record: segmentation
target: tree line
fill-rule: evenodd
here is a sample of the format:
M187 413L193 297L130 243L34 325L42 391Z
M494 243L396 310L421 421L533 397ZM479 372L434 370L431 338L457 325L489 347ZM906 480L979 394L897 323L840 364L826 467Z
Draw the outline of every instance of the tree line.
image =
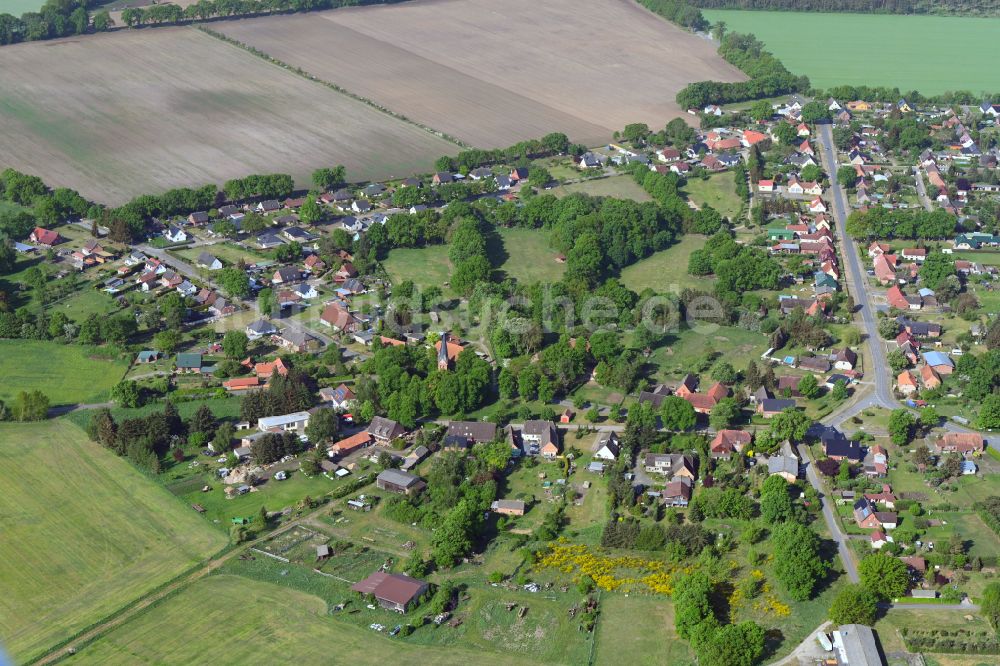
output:
M199 0L185 8L171 4L156 4L146 7L128 8L122 11L122 23L131 28L162 25L172 25L184 22L206 21L212 19L246 17L284 13L296 13L326 10L349 6L381 4L388 4L400 0Z
M924 95L917 91L900 91L898 87L841 85L824 90L810 91L814 96L822 98L832 97L842 103L852 100L861 100L880 103L894 103L903 98L913 104L970 105L977 105L983 102L993 102L1000 97L1000 93L993 94L977 93L962 90L954 91L948 91L935 95Z
M114 25L107 11L103 10L94 14L92 22L88 8L97 4L96 0L49 0L37 11L24 12L20 17L7 13L0 13L0 45L4 45L32 41L37 41L84 34L90 32L105 32Z
M435 168L440 171L470 170L479 167L491 166L497 164L509 164L534 158L560 154L568 151L572 147L566 134L557 132L548 134L539 139L521 141L506 148L490 149L482 149L474 148L461 151L455 156L441 156L435 163Z

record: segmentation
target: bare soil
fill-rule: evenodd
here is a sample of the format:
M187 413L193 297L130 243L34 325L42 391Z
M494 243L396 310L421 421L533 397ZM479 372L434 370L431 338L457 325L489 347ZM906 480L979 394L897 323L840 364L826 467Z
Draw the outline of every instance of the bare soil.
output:
M49 185L73 187L91 199L117 205L138 194L153 193L180 186L196 186L257 173L291 173L303 187L315 167L345 164L352 179L388 178L431 169L434 158L458 151L457 145L189 27L126 31L74 39L18 44L0 50L0 167L12 167L43 177Z
M738 82L746 77L716 55L714 43L684 31L628 0L506 0L421 0L399 5L368 6L308 14L269 17L212 24L214 29L423 124L480 147L499 147L554 131L565 132L575 141L597 146L630 122L645 122L657 129L673 118L685 115L673 98L687 83L709 79Z

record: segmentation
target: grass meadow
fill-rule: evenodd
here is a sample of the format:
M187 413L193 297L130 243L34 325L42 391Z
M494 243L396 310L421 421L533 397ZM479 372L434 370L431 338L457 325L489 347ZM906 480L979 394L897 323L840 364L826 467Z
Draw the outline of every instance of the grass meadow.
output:
M619 594L603 594L601 598L601 614L598 624L594 663L599 664L623 663L638 666L660 664L669 664L673 666L688 666L694 663L693 654L687 642L680 639L675 633L673 604L666 599L655 597L630 596Z
M696 277L687 273L689 256L695 250L703 248L706 238L700 235L685 235L674 245L623 269L621 275L621 281L628 288L638 293L648 288L660 293L671 293L675 287L678 292L686 288L696 288L710 290L715 277L706 276Z
M990 64L1000 60L1000 42L996 38L1000 25L1000 19L961 17L818 13L771 11L705 10L703 15L712 22L724 21L730 31L754 33L793 73L808 75L813 86L823 88L838 85L867 85L897 87L902 91L917 90L925 94L937 94L953 90L1000 91L1000 70Z
M128 367L124 361L92 358L87 347L46 341L16 340L0 340L0 376L3 380L0 384L0 399L8 403L21 391L38 389L47 395L52 405L99 401L106 398L110 388L122 379Z
M558 186L552 189L552 193L560 197L571 193L580 192L595 196L603 196L634 200L640 202L653 201L647 192L638 185L630 175L619 175L606 178L595 178Z
M419 646L386 637L367 629L327 617L327 604L319 597L300 591L230 575L217 575L201 581L170 598L83 650L66 663L73 664L294 663L305 665L390 662L407 663L432 663L458 666L481 660L483 653L462 647ZM513 656L493 654L489 663L506 664L535 663ZM392 617L382 622L391 625Z
M700 206L708 205L715 209L723 216L735 220L743 209L744 202L736 192L733 172L723 172L712 175L705 179L691 178L686 181L683 190L691 201Z
M39 424L0 424L0 515L3 519L3 537L0 542L0 634L15 661L25 662L171 579L221 549L228 541L223 533L211 528L196 513L172 498L164 488L136 471L129 463L91 441L72 423L62 418Z

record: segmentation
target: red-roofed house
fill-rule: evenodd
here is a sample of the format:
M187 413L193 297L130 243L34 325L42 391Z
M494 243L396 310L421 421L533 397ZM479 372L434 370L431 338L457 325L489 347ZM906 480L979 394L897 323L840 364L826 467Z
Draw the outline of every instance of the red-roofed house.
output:
M879 254L874 258L873 265L875 276L881 284L886 284L894 283L896 279L896 259L894 255L884 254Z
M29 240L40 245L50 247L62 242L62 239L57 232L40 227L36 227L29 236Z
M921 380L923 383L925 388L932 389L941 385L941 379L937 372L932 367L925 365L920 367Z
M774 180L762 180L764 179L758 181L757 187L759 192L774 192Z
M982 452L985 447L985 442L982 436L977 433L947 433L935 442L935 446L943 453L957 452L966 455L976 452Z
M742 139L742 145L749 147L757 144L768 139L768 135L752 130L745 130Z
M724 429L717 432L715 437L710 444L710 455L714 458L719 458L728 459L734 451L741 452L746 446L750 444L752 437L751 433L739 430Z
M917 391L918 389L917 379L910 370L905 370L897 376L897 390L904 395L909 395Z
M887 301L891 307L904 310L911 309L911 305L907 298L898 285L893 285L886 293ZM919 309L919 306L915 309Z

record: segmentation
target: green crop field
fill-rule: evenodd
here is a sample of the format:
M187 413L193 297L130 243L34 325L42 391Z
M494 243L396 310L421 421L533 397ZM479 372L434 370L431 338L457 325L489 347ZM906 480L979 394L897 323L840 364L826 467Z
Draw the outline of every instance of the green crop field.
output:
M15 660L23 662L108 615L223 548L227 537L111 452L88 440L82 431L66 419L34 424L0 424L0 519L3 525L0 554L0 635Z
M6 0L3 4L3 11L19 17L26 12L36 11L40 9L44 3L44 0Z
M52 405L95 401L107 398L107 391L122 378L128 366L124 361L97 359L89 356L89 348L78 345L65 345L54 342L23 340L0 340L0 376L3 380L0 384L0 400L10 402L19 391L39 389L47 395Z
M694 250L702 248L706 240L703 235L683 235L680 242L662 251L656 253L622 270L621 279L623 285L640 294L645 288L650 288L659 293L671 293L676 289L677 293L686 288L711 289L714 278L705 276L697 277L687 273L689 256Z
M446 647L419 646L328 618L326 604L318 597L299 591L229 575L218 575L201 581L112 632L68 661L69 664L131 664L248 663L342 664L388 662L460 665L482 661L483 652L454 646ZM488 662L498 664L522 664L534 662L507 655L491 654Z
M724 21L731 31L754 33L793 73L808 75L813 86L824 87L844 84L898 87L902 91L916 90L928 95L952 90L1000 91L1000 70L992 64L1000 60L1000 19L956 17L719 10L702 12L712 22Z

